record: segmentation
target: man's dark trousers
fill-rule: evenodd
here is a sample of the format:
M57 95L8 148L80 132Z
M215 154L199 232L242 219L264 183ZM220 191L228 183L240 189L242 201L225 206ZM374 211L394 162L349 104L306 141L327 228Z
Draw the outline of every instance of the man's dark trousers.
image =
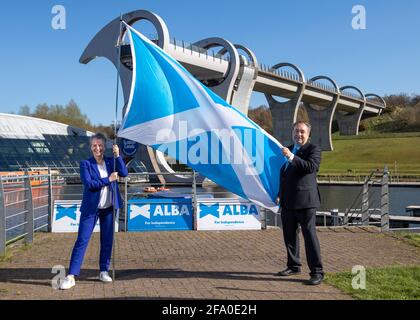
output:
M323 269L321 259L319 242L315 230L316 225L315 221L316 217L316 208L297 210L289 210L285 208L282 208L281 215L283 230L284 241L286 245L287 253L287 267L295 271L300 270L301 266L299 250L299 240L298 225L300 224L304 238L307 261L310 271L310 275L323 274Z

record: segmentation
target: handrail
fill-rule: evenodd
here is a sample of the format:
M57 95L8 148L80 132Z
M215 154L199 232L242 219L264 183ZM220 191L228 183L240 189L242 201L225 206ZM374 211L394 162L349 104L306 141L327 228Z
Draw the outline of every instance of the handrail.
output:
M353 210L356 203L359 199L360 197L363 193L363 189L362 187L359 193L355 198L353 202L350 207L346 209L344 217L344 221L346 225L348 223L350 218L353 218ZM377 171L375 170L370 173L369 176L366 177L363 185L364 185L368 184L371 180L373 176ZM349 212L352 211L351 215L349 217Z

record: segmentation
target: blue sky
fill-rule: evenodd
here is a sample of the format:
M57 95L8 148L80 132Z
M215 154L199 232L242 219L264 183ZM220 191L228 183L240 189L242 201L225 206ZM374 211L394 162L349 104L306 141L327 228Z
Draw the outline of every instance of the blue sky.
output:
M36 105L41 103L66 105L73 98L94 124L110 124L115 116L115 69L106 59L97 59L86 65L78 64L79 57L93 36L105 25L120 14L139 9L150 10L161 16L166 23L171 37L189 42L193 42L212 36L223 37L232 42L241 44L253 50L260 62L270 66L280 62L292 62L299 66L308 78L323 74L331 77L341 85L355 85L365 93L372 92L382 95L404 92L420 94L420 18L420 0L372 0L368 1L350 0L310 0L292 1L280 0L238 1L156 0L152 1L128 0L53 0L14 0L0 3L0 33L1 39L0 62L0 112L17 112L20 106L27 105L33 110ZM366 30L353 30L351 23L353 18L352 7L360 4L366 8ZM55 15L51 11L54 5L63 5L66 10L66 30L54 30L51 26L51 21ZM255 106L266 103L262 94L253 94L251 104ZM144 23L144 34L152 32Z

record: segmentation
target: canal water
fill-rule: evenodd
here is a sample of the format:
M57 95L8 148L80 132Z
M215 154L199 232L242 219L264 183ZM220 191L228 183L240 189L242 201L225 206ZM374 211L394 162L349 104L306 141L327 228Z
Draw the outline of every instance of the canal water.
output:
M348 208L350 208L362 189L362 186L336 185L321 185L319 186L321 197L321 206L319 211L329 211L336 208L339 209L339 212L343 212ZM410 205L420 205L420 186L408 186L410 187L390 185L389 190L389 204L390 214L402 216L407 215L405 208ZM381 186L373 186L369 188L369 208L380 208ZM361 202L360 197L356 204L355 208L361 208Z

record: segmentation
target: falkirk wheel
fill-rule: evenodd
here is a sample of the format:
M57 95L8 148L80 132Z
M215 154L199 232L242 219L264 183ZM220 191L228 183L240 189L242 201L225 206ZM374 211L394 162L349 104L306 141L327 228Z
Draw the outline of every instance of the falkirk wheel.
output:
M157 15L149 11L141 10L135 10L113 20L100 30L90 42L82 54L79 60L80 63L86 64L98 57L108 58L119 71L119 75L122 87L124 102L123 115L124 115L130 93L132 76L131 57L131 53L129 45L122 45L120 51L118 47L124 36L120 39L120 19L131 25L141 20L146 20L152 23L156 29L158 36L157 45L164 49L169 45L169 34L168 29L164 21ZM128 143L131 152L127 152L123 144L121 149L124 160L127 164L134 160L140 161L145 165L147 172L156 174L149 177L151 182L155 182L163 184L168 183L192 184L192 175L170 174L176 172L173 167L177 166L178 171L186 171L184 166L177 163L172 159L168 159L162 152L156 151L149 147L141 144L136 148L132 144ZM199 175L196 178L196 182L201 184L206 177ZM119 141L120 145L127 141ZM163 173L163 175L158 174Z
M123 43L126 28L121 29L121 19L130 25L142 20L150 22L156 30L157 39L152 41L175 58L200 81L223 99L247 116L251 94L254 90L263 93L267 100L273 120L273 136L284 145L291 144L291 131L293 124L297 119L298 108L302 106L305 109L312 127L310 140L319 145L324 152L333 150L331 135L333 117L337 122L341 135L357 135L360 119L380 114L386 106L385 101L379 96L373 93L365 94L354 86L340 86L331 78L321 75L305 80L304 72L292 63L282 62L270 67L259 64L255 55L251 50L240 44L234 44L225 39L216 37L203 39L191 44L180 43L175 41L171 42L168 29L162 18L152 12L144 10L136 10L117 17L100 30L90 42L79 59L80 63L86 64L98 57L107 58L119 71L119 78L121 82L124 101L123 117L130 95L132 76L132 58L130 45ZM162 153L144 145L134 147L132 142L124 140L119 142L126 163L136 159L145 165L147 172L152 173L150 177L153 182L166 183L192 184L192 175L183 175L178 172L191 169L167 157ZM209 55L209 49L220 48L216 55ZM195 181L200 184L204 181L205 177L198 175ZM288 101L279 101L274 97L283 97ZM292 73L284 70L292 69Z

